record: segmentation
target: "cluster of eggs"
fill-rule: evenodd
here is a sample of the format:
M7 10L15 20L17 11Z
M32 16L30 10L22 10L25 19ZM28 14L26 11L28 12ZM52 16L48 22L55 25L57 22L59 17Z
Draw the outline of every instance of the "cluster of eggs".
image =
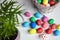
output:
M45 6L49 4L51 6L56 5L54 4L58 3L59 0L33 0L37 3Z
M37 12L33 15L36 17L30 17L30 13L28 12L26 12L25 15L26 16L31 18L29 18L30 22L31 23L27 22L22 23L23 28L24 27L28 27L30 24L30 28L32 28L28 31L30 35L31 34L35 34L38 33L39 34L43 32L45 32L47 34L51 34L52 33L56 36L58 36L60 33L60 24L56 25L54 22L54 19L48 19L48 17L46 16L41 17L41 15L39 12ZM41 19L37 19L37 20L34 18L40 18ZM36 29L37 26L39 26L39 28ZM42 27L40 27L40 26L41 26Z

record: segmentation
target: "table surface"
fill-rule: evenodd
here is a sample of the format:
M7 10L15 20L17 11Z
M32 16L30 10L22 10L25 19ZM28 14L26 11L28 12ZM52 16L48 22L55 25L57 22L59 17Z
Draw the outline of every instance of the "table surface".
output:
M20 37L18 37L18 40L34 40L32 39L37 40L42 40L42 39L41 36L40 38L38 34L32 35L28 34L28 30L31 29L29 27L27 28L22 27L22 25L20 24L19 27L17 27L20 33ZM25 12L27 11L31 13L31 16L33 16L33 15L37 10L34 8L32 2L31 4L31 0L17 0L20 4L24 4L22 8L23 9L25 9L24 13ZM53 11L53 12L46 14L45 14L49 19L52 18L54 19L56 24L60 24L60 5L56 7ZM46 36L48 37L44 40L60 40L60 36L55 36L51 34ZM19 20L20 23L22 23L25 21L29 21L29 17L25 17L26 16L22 15L24 18L24 21L21 19L22 18L18 16ZM0 0L0 2L1 2L1 1Z
M40 38L38 34L34 35L32 35L28 34L29 27L27 28L25 28L21 26L18 28L20 31L20 36L21 34L20 38L21 36L21 40L34 40L32 39L37 40L42 40L41 36ZM37 10L34 8L32 2L31 4L31 0L17 0L22 4L24 4L23 9L26 9L27 12L28 10L31 14L32 17L33 15ZM60 6L59 6L55 8L54 11L48 14L45 14L49 19L52 18L54 19L56 24L60 24ZM47 35L47 38L44 40L59 40L60 38L60 36L57 36L57 37L51 34L52 35ZM24 21L29 21L29 18L24 16L22 17L24 17ZM22 20L21 22L23 22Z

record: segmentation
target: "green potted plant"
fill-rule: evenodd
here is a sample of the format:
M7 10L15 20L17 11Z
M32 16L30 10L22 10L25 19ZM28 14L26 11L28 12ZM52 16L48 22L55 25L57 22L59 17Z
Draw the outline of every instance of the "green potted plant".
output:
M20 10L22 6L20 5L21 6L17 5L19 6L15 5L17 2L16 1L12 1L12 0L8 2L9 1L5 0L1 3L0 4L0 40L15 40L18 34L18 29L16 27L17 24L19 23L17 15L18 16L19 15L23 18L21 14L22 12L22 10Z

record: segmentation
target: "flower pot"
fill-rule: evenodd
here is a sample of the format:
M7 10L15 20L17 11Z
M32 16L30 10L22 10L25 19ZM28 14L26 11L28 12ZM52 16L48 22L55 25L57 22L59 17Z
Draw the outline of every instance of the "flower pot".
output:
M18 31L16 31L16 35L14 35L10 36L10 40L15 40L16 39L18 35Z
M15 35L12 35L8 38L10 39L6 38L4 39L2 36L2 40L16 40L17 40L19 36L20 39L20 35L18 30L17 30Z
M20 40L20 31L18 31L18 34L15 40Z
M59 2L54 5L49 7L44 6L46 7L41 6L41 4L38 4L36 0L31 0L35 8L37 8L38 11L44 14L52 12L54 8L55 8L59 5L60 1L60 0L57 1Z

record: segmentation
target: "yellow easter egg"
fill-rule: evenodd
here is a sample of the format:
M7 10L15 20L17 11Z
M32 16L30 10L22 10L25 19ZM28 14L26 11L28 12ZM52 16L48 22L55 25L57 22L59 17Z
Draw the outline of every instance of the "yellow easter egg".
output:
M57 24L57 29L60 30L60 23L58 26Z
M30 29L29 32L29 34L36 34L36 29Z
M48 0L43 0L43 4L46 5L48 4Z

